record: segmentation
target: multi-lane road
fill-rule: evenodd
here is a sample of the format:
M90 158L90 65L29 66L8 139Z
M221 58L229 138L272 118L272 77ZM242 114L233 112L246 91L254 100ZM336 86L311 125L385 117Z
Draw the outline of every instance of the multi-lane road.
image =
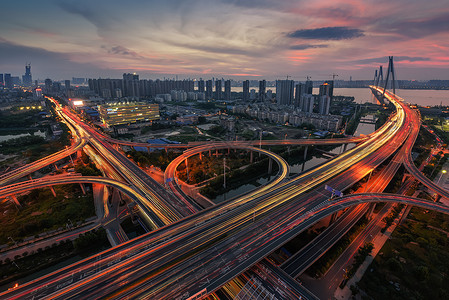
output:
M394 201L436 209L445 213L449 212L447 207L417 199L379 194L357 195L329 201L329 194L324 193L324 182L341 190L355 183L384 161L401 146L416 125L408 115L409 107L390 94L389 98L396 107L396 114L390 118L384 126L359 145L334 159L288 181L280 182L274 187L217 205L123 244L1 295L19 298L45 297L55 299L106 297L118 297L168 299L181 299L212 292L237 275L262 259L277 247L325 216L350 206L368 202ZM96 138L92 138L94 147L99 151L106 149L112 156L106 155L106 159L119 161L116 154ZM133 187L141 190L141 182L132 182ZM123 162L117 166L128 168Z
M272 190L242 198L198 213L194 218L189 217L154 232L131 244L138 243L143 251L136 253L131 245L122 251L112 248L110 253L97 256L99 261L103 260L102 255L110 256L122 252L128 259L116 263L105 270L99 270L93 275L86 278L84 271L75 273L70 279L63 275L51 274L59 279L41 286L36 281L33 286L23 287L24 296L31 292L47 294L58 298L83 297L87 298L100 295L139 297L174 298L183 297L203 291L211 292L265 256L283 241L298 233L298 228L308 225L308 221L327 198L319 189L322 184L332 179L333 186L341 189L363 178L371 169L371 165L378 165L394 152L408 135L410 125L400 104L396 101L397 113L379 130L366 141L339 156L335 159L288 182L282 183ZM173 230L169 238L160 240L163 231ZM84 265L76 270L86 270ZM301 222L300 216L308 217Z

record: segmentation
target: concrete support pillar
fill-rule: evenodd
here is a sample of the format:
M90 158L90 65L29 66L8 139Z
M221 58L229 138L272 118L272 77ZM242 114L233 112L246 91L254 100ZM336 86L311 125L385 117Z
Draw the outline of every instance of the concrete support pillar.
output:
M209 150L209 157L212 157L211 150Z
M166 153L168 153L168 148L166 147L164 148Z
M22 206L21 205L16 196L14 195L10 195L12 196L9 196L12 202L16 203L15 204L18 208Z
M268 174L271 174L272 172L272 167L273 161L270 157L269 159L268 170Z
M81 158L82 156L82 150L81 149L76 152L76 156L77 158Z
M230 153L230 148L228 148L228 156Z
M186 169L187 179L189 178L189 172L188 163L188 159L186 157L185 162Z
M200 152L199 155L200 160L202 160L202 152Z
M56 197L57 196L55 191L53 187L54 186L50 186L50 190L51 190L54 197Z
M344 144L343 147L343 152L346 152L348 144Z
M250 163L253 163L253 151L250 151Z
M287 150L288 155L290 155L290 153L291 147L289 146L288 145Z
M367 215L367 219L371 219L375 208L376 207L376 203L372 203L370 204L366 217Z
M304 152L304 160L306 160L308 150L308 146L306 146Z
M54 163L53 165L56 171L58 170L58 168L56 164Z
M31 180L32 180L32 178L31 174L28 174L28 179Z
M218 149L216 149L215 154L216 157L218 157Z
M84 184L82 183L80 183L80 186L82 191L84 195L86 194L86 190Z
M147 147L147 152L150 153L150 147Z
M335 222L337 218L338 212L336 212L332 214L330 218L329 225L330 225Z
M301 172L304 172L305 166L305 162L303 162L301 170Z

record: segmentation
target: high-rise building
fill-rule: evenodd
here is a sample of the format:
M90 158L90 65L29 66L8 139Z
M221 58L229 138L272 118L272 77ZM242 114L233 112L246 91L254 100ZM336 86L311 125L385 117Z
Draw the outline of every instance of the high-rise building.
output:
M0 87L3 87L4 85L4 78L3 74L0 74Z
M304 94L302 97L302 103L301 110L306 113L313 113L314 103L314 96L311 94Z
M329 114L330 102L330 97L327 95L320 95L319 98L319 102L318 109L320 114L323 115L327 115Z
M225 85L224 88L225 88L224 93L224 99L228 101L231 100L231 82L230 80L226 80L224 84Z
M52 92L52 88L53 84L51 79L47 78L47 80L46 78L44 82L45 86L45 92L50 93L48 92Z
M259 101L263 101L265 100L266 92L266 80L262 80L260 81L259 82L259 94L258 92Z
M307 80L305 84L305 94L313 94L313 81L312 81L308 79Z
M254 100L256 97L256 90L255 89L251 89L250 92L250 100Z
M7 73L5 73L4 76L4 84L5 88L10 89L14 88L13 87L13 84L11 74Z
M212 80L207 80L206 83L206 99L212 99L213 91L213 85Z
M64 81L65 83L65 87L66 91L70 90L71 86L70 80L66 80Z
M293 104L294 94L294 81L292 80L276 80L276 100L279 106L280 105L291 105Z
M205 92L205 83L203 79L200 79L198 82L198 92L203 93Z
M123 90L125 96L130 97L136 98L140 96L139 80L139 76L135 72L134 74L128 73L124 73L123 75L123 79L122 92Z
M300 83L299 83L295 85L295 94L294 103L294 107L302 109L302 101L304 93L304 85Z
M329 111L331 103L333 92L333 82L325 82L324 84L320 85L319 90L319 106L318 106L320 114L325 115L329 114Z
M222 81L220 80L216 80L215 83L215 99L218 100L222 99Z
M28 63L25 67L25 75L22 76L22 82L24 86L28 87L32 86L32 80L31 69L31 65L29 64Z
M244 82L243 80L243 95L242 99L245 101L248 101L249 99L249 80L245 80Z
M266 93L266 99L271 101L273 97L273 93L271 89L268 89Z

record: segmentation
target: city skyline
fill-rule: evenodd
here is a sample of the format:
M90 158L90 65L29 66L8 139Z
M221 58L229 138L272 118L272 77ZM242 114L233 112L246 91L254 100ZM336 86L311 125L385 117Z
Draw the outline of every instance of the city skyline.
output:
M159 3L154 1L136 1L123 8L122 3L115 1L96 1L94 6L86 1L5 2L0 13L2 30L0 35L1 73L24 74L24 64L31 61L33 79L53 78L59 80L73 77L87 77L120 78L123 72L138 72L144 78L154 79L163 77L198 78L223 77L237 79L283 79L288 75L296 81L305 81L305 75L315 80L327 80L332 73L338 74L337 79L369 79L373 77L372 70L380 64L386 65L386 55L393 55L400 70L399 79L449 79L447 68L449 64L449 24L445 21L449 16L449 10L444 0L410 5L405 1L388 2L384 1L321 1L310 3L303 1L212 1L194 0Z

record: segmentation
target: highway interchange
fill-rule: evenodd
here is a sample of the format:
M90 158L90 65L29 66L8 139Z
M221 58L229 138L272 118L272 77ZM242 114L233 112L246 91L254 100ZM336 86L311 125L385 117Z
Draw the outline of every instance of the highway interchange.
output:
M265 257L275 249L322 218L336 211L361 203L391 201L421 206L447 213L447 208L439 204L394 195L374 194L363 195L357 194L329 201L330 193L324 192L323 183L342 190L363 178L395 152L405 142L409 142L420 127L408 106L391 94L387 93L389 99L396 107L396 112L383 127L368 137L357 146L334 159L314 169L287 180L282 179L274 185L267 186L250 194L192 214L192 203L166 202L166 193L164 189L140 178L140 172L124 161L121 154L79 121L68 111L63 112L71 121L73 126L110 162L117 167L117 171L130 180L126 186L134 192L139 191L140 199L136 200L140 208L153 211L149 217L156 227L165 226L143 236L137 238L1 295L17 299L27 299L45 297L53 299L90 299L95 296L166 299L183 299L212 292Z

